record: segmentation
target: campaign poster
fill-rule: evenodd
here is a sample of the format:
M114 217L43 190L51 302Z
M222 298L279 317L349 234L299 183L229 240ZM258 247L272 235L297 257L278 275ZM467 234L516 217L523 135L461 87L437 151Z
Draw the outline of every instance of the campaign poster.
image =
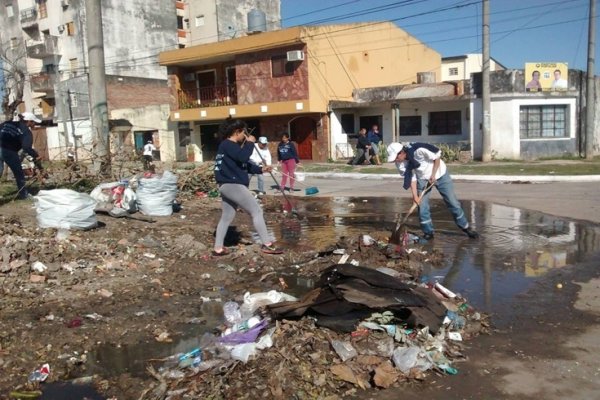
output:
M536 63L525 63L525 88L527 92L550 91L564 91L568 90L568 63L544 62L538 62Z

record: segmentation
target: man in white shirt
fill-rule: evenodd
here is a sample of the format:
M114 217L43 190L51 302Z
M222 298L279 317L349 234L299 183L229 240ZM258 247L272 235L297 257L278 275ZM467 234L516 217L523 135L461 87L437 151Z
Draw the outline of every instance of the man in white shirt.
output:
M271 166L272 162L272 157L268 148L268 139L262 135L258 140L258 141L249 160L259 166ZM264 184L264 176L261 174L257 174L258 183L257 184L258 195L265 195ZM249 176L250 180L255 175L251 174Z
M561 71L557 69L557 70L554 71L554 79L551 85L551 90L567 90L568 88L568 84L567 80L561 78Z
M152 140L148 140L147 144L144 145L143 150L144 166L145 170L148 170L151 163L152 163L153 159L153 152L157 150L155 146L154 145Z
M397 169L404 178L404 189L411 189L413 201L419 205L419 214L420 222L426 241L434 238L434 229L430 211L429 200L430 191L426 192L421 199L419 195L427 186L435 186L442 197L448 209L452 213L456 225L471 238L478 238L479 234L471 228L459 201L454 192L452 180L445 164L441 157L441 152L437 147L430 144L414 142L409 144L391 143L387 148L388 162L395 162Z

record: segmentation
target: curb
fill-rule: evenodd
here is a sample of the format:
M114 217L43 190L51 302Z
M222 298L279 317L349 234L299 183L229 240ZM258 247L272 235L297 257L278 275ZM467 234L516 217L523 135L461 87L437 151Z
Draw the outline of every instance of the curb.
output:
M525 175L519 176L495 175L452 175L452 181L487 183L541 183L564 182L600 182L600 175L578 175L568 176L564 175L548 176ZM352 173L337 173L319 172L311 173L307 172L305 176L310 177L326 179L342 179L371 180L402 179L399 174L374 174Z

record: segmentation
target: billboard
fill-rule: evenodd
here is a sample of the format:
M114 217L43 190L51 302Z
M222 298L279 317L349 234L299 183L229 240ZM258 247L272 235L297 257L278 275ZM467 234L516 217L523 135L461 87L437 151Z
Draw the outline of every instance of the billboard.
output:
M536 63L525 63L525 89L527 92L548 91L564 91L568 90L568 63L538 62Z

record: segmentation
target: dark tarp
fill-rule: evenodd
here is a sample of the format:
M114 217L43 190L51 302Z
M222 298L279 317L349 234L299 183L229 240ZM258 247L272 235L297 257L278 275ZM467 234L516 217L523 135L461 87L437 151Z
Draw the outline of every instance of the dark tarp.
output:
M367 267L355 266L351 264L341 264L331 266L323 271L316 287L297 302L281 302L267 307L275 319L298 318L304 315L313 315L317 320L317 325L328 327L337 331L350 332L355 330L358 323L375 312L392 311L397 320L406 322L409 327L428 327L432 333L437 333L446 313L446 309L430 290L405 283L397 278Z

